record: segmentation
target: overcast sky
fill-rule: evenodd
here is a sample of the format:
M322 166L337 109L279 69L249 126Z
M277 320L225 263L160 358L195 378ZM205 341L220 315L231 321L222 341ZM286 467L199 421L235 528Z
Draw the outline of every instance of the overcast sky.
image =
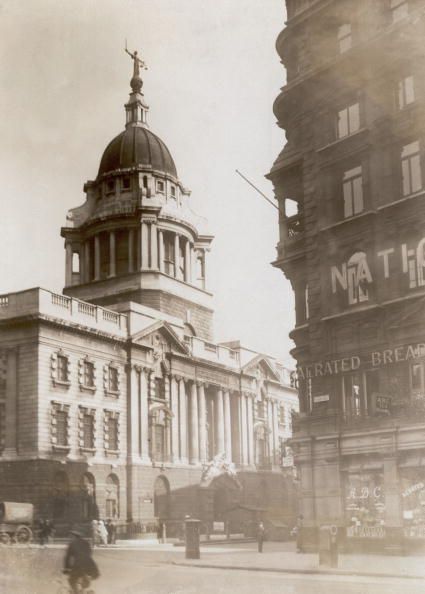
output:
M284 144L284 133L276 125L272 104L284 82L285 73L275 49L275 40L284 24L284 0L0 0L1 137L0 144L1 201L0 254L0 293L38 286L60 291L64 283L64 248L59 233L68 209L84 202L83 182L95 178L101 156L108 142L124 128L124 104L128 98L132 62L123 50L126 37L131 50L137 49L150 68L143 74L145 98L150 107L149 126L170 148L182 183L191 190L196 211L209 219L209 227L215 238L210 258L209 283L215 294L215 330L217 341L240 338L245 346L275 355L290 364L288 333L294 324L292 291L282 272L272 267L278 235L278 213L234 173L237 167L272 198L272 186L264 177Z

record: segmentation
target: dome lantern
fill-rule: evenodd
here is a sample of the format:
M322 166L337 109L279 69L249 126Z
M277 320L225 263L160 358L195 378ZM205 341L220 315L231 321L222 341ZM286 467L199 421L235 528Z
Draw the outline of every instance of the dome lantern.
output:
M144 96L142 91L143 83L140 73L141 69L147 69L145 62L139 57L137 51L130 53L126 47L125 49L126 53L130 56L133 61L133 75L130 84L132 91L128 102L125 106L126 112L126 128L132 126L140 126L147 127L147 113L149 109L148 105L144 102Z

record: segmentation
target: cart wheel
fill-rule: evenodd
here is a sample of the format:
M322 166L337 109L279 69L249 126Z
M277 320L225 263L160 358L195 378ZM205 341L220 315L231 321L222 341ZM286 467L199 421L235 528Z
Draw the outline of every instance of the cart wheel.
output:
M6 532L1 532L0 535L0 544L5 545L6 545L10 544L11 540L11 539L8 533Z
M15 534L15 538L16 542L23 544L28 543L32 540L32 532L30 528L24 525L20 526L19 526Z

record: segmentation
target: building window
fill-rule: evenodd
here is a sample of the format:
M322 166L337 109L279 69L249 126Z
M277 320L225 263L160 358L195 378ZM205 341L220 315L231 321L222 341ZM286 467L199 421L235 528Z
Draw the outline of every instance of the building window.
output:
M338 31L337 36L338 40L339 52L343 53L351 49L352 45L352 28L350 23L344 23L338 27Z
M119 518L120 514L120 508L119 501L120 489L119 480L117 476L112 474L107 477L106 482L106 517L113 519Z
M52 445L59 447L68 447L69 443L69 406L61 403L52 403L52 409L51 413L52 415L51 428L52 426L51 437Z
M305 307L305 320L308 320L310 316L309 297L309 288L308 284L306 284L304 293Z
M390 6L392 18L393 23L397 22L408 16L409 10L408 1L404 0L390 0Z
M151 439L151 453L153 460L162 462L167 460L167 447L169 427L170 424L168 412L162 408L153 411L152 414Z
M84 386L89 387L94 387L94 381L95 377L94 372L94 363L89 361L84 361L83 367L84 369Z
M83 447L86 449L94 449L94 416L88 413L83 414Z
M413 395L421 395L425 393L424 386L424 367L422 363L413 363L410 368L410 375L411 391Z
M174 235L166 233L168 234L164 234L164 267L165 273L171 276L174 276L175 265L174 260Z
M403 146L401 154L402 186L403 197L419 192L422 188L422 179L419 141L415 141L407 145Z
M106 411L105 428L105 449L114 452L118 451L119 447L119 422L118 413L110 411Z
M356 132L360 129L360 108L359 103L353 103L338 112L337 123L337 134L338 138L342 138L352 134Z
M171 197L176 198L176 187L173 185L170 186L170 191Z
M164 193L165 185L164 187L164 182L160 180L157 180L157 191L161 193Z
M285 408L282 404L279 408L279 422L281 425L285 425L286 419L286 415Z
M166 395L165 392L165 382L163 378L155 378L155 397L158 399L165 400Z
M103 380L105 393L117 396L120 392L120 378L119 369L117 365L112 363L104 366Z
M415 101L414 82L414 78L410 75L400 80L398 84L398 105L399 109L403 109Z
M122 179L122 189L125 190L129 190L131 187L131 178L128 176L127 176Z
M65 385L69 385L70 371L70 364L69 357L61 351L58 353L53 353L51 357L51 373L52 379L54 384Z
M108 179L106 183L106 192L109 193L113 193L115 190L115 179Z
M344 213L344 218L348 218L363 212L363 192L362 171L362 167L359 166L344 172L343 177L343 191Z
M343 377L343 392L345 399L345 409L348 416L354 417L362 415L363 386L362 375L358 373L353 374L350 374Z
M266 429L264 425L259 425L255 431L255 464L260 467L265 465L267 461L267 434Z

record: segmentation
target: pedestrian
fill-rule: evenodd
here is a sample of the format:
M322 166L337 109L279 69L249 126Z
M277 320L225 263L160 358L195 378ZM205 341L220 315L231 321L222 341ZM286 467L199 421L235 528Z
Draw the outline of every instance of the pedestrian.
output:
M297 522L296 541L297 549L297 553L301 553L304 552L303 549L303 533L302 535L303 529L302 531L303 525L303 519L304 519L302 514L301 513L298 517Z
M164 527L163 522L160 520L159 519L157 526L157 535L158 543L161 544L164 542L164 534L163 536Z
M45 546L46 543L48 538L48 530L47 521L41 518L40 518L38 522L38 528L39 542L41 546Z
M97 566L92 557L92 551L89 543L77 529L70 532L72 539L67 548L64 560L64 573L69 574L69 582L72 592L76 593L81 591L81 586L88 587L90 583L90 579L96 579L100 574Z
M98 523L96 519L91 520L91 534L93 545L94 546L98 545L99 543Z
M265 530L263 522L259 522L257 529L257 534L258 552L262 553L263 551L263 543L265 539Z
M111 519L108 519L105 525L107 531L108 537L108 544L115 544L116 538L116 529L115 525Z
M105 546L107 545L108 541L108 533L104 524L103 520L99 520L97 524L98 532L100 543L101 544Z

